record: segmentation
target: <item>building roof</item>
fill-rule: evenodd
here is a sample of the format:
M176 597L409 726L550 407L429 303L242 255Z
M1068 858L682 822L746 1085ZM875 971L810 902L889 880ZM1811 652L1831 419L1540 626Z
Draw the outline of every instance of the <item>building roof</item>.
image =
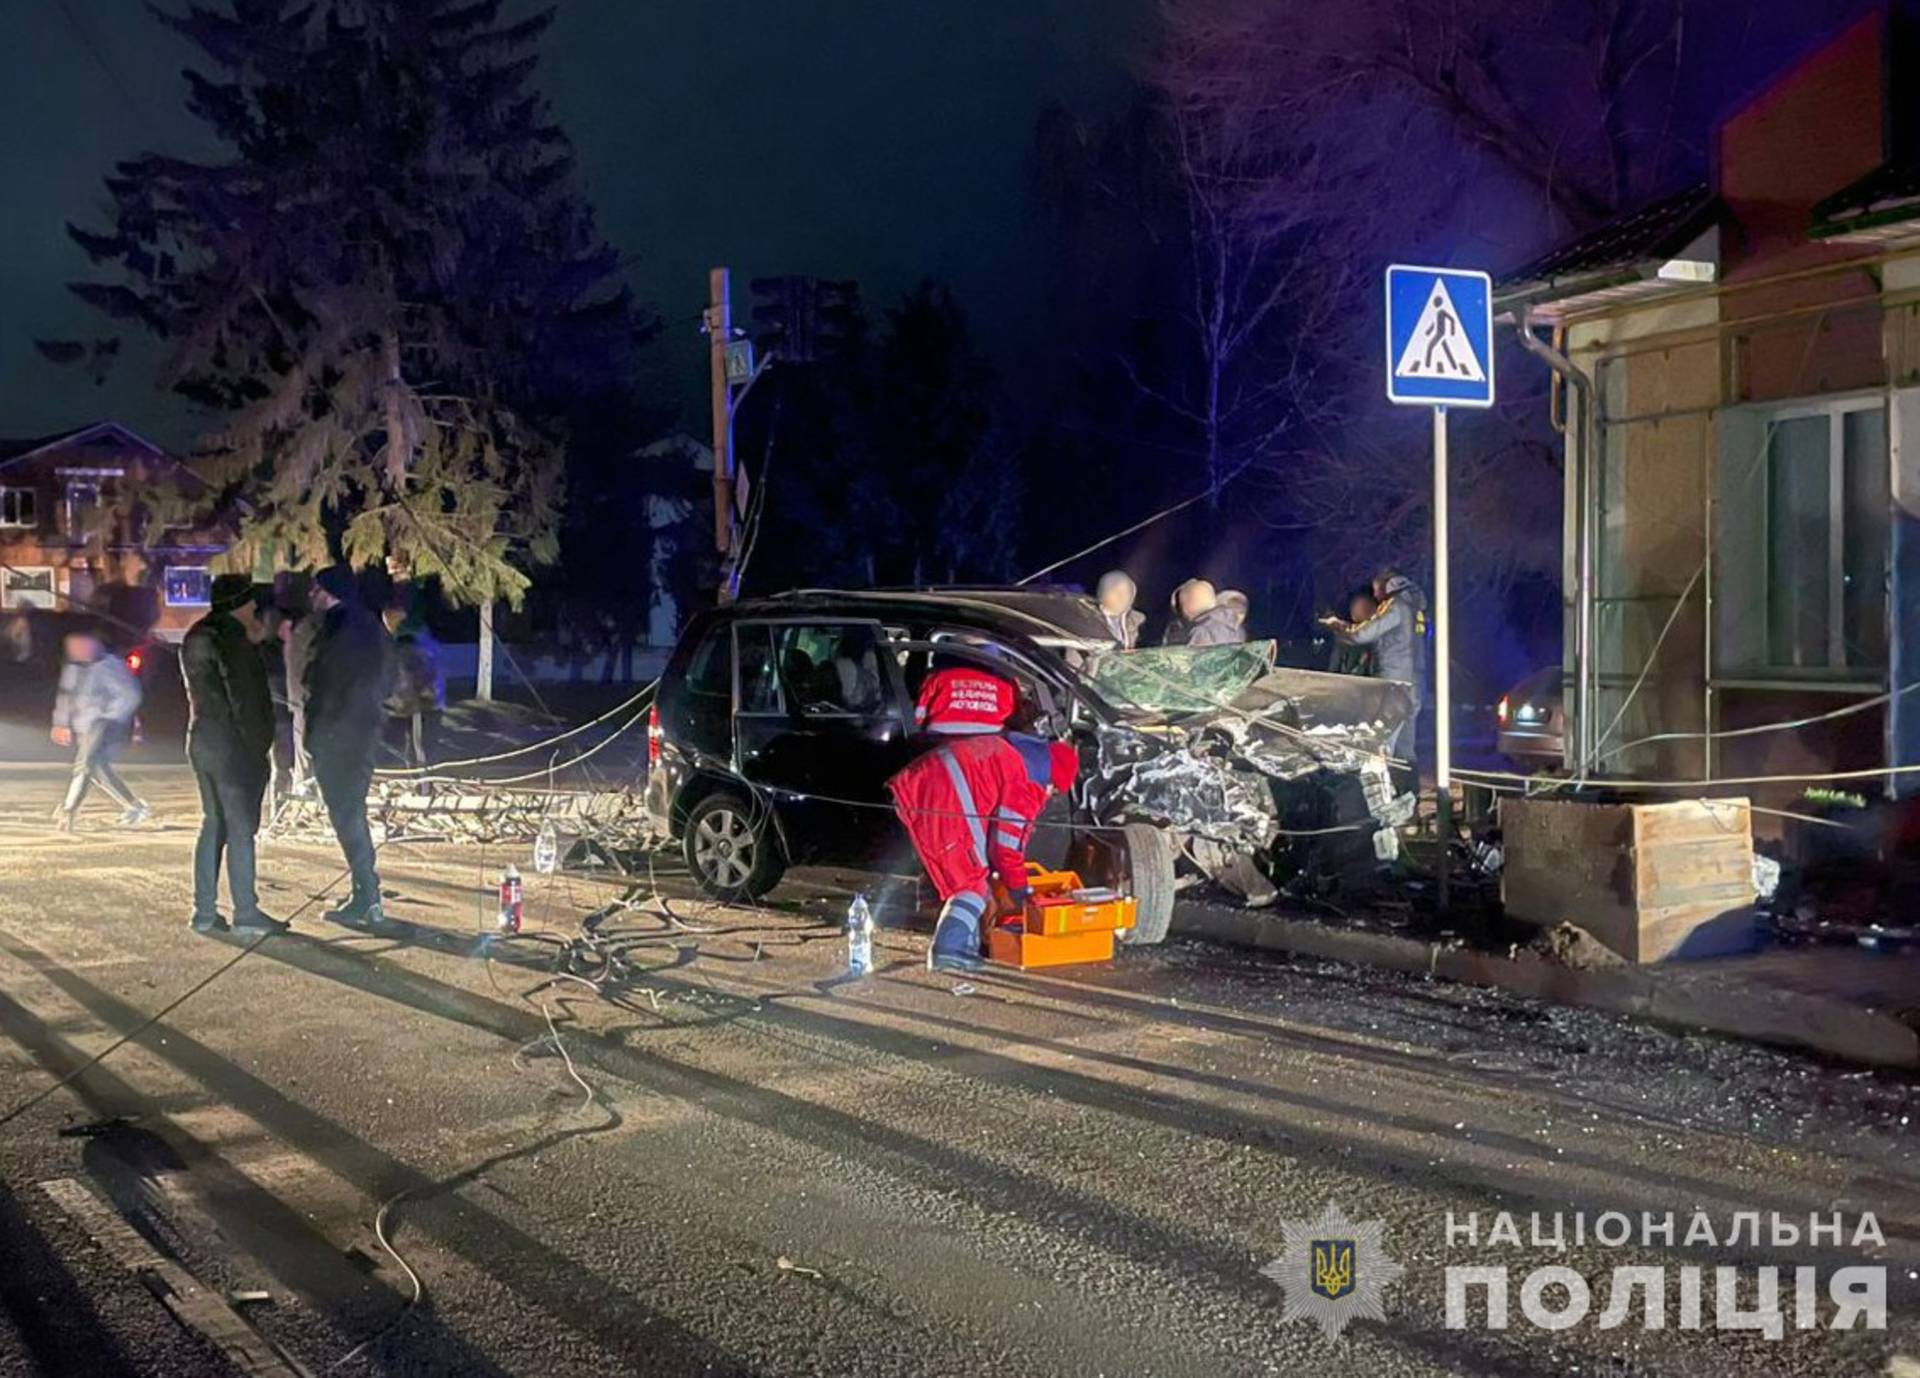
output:
M1886 163L1813 206L1810 237L1821 240L1868 243L1920 237L1920 160L1894 160Z
M0 468L4 468L54 450L106 442L140 450L155 458L170 458L166 451L117 422L102 421L50 435L21 439L0 439Z
M1718 232L1724 213L1722 203L1707 184L1699 183L1625 214L1515 270L1497 285L1495 297L1504 307L1531 306L1550 319L1609 303L1718 279Z

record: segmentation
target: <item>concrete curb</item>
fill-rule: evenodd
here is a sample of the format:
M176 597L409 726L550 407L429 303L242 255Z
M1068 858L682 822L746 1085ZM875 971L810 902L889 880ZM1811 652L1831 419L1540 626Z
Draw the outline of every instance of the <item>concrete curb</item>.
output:
M1580 971L1546 962L1526 952L1512 958L1253 911L1181 904L1176 909L1171 931L1237 946L1280 951L1411 972L1506 990L1563 1005L1599 1009L1673 1027L1710 1031L1762 1043L1807 1050L1852 1063L1895 1068L1920 1068L1920 1033L1890 1015L1857 1005L1688 967Z

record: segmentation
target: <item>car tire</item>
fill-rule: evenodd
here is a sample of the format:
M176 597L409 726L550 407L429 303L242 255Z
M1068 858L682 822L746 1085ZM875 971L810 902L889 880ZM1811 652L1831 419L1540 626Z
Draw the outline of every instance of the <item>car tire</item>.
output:
M1170 925L1176 893L1175 872L1175 850L1171 836L1158 826L1135 823L1122 828L1132 893L1137 902L1136 927L1117 936L1124 943L1136 946L1156 945L1164 941Z
M682 833L682 855L699 889L720 901L730 903L758 901L776 886L787 867L765 806L757 806L733 792L721 791L702 798L688 813Z

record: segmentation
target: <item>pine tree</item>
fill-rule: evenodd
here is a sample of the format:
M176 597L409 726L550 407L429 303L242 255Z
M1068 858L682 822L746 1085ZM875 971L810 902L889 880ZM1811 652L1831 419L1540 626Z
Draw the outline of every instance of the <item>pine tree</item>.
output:
M146 153L108 178L114 221L108 231L68 230L110 280L74 284L80 298L166 342L165 385L213 414L195 466L236 519L241 538L228 562L248 569L262 553L297 567L391 557L440 582L455 602L520 601L529 567L554 560L563 483L563 413L582 398L620 388L646 323L615 277L620 264L574 185L572 149L532 82L550 10L508 23L497 0L227 0L154 14L199 49L206 71L187 71L188 105L226 152L213 162ZM180 520L161 495L145 494L150 519Z

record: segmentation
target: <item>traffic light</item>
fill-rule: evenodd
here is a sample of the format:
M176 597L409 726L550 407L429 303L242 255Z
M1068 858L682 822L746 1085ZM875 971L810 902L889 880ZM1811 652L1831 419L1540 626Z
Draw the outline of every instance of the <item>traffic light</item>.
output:
M796 274L752 279L749 286L756 299L751 311L755 344L764 351L771 351L777 363L792 365L814 363L847 353L858 341L864 327L857 282L849 280L823 280Z
M857 282L852 280L817 280L815 284L813 338L815 352L821 357L844 356L856 348L865 329Z

